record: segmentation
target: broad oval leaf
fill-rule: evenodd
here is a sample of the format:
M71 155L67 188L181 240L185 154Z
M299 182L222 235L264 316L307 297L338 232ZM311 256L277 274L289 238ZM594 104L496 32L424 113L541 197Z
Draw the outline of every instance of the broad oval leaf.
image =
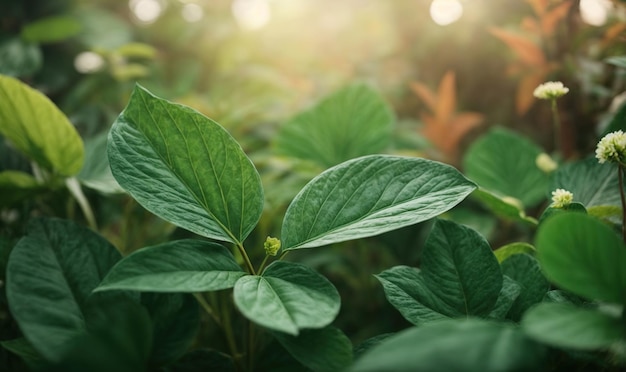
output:
M348 161L325 171L306 185L287 208L282 227L282 239L284 250L317 247L339 242L376 235L426 220L436 216L452 208L477 187L451 166L434 161L424 159L385 155L370 155Z
M277 341L300 363L313 371L339 371L344 370L352 363L353 351L353 347L351 341L340 329L330 326L319 329L314 329L304 330L297 336L293 336L275 331L273 334Z
M263 208L263 192L259 174L240 146L220 125L191 108L158 98L138 85L134 90L129 103L114 124L109 134L108 153L112 172L118 183L145 208L164 219L202 236L240 244L257 224Z
M606 301L626 305L626 248L616 233L608 226L593 217L580 213L567 213L555 216L546 220L540 227L536 237L536 244L539 260L543 270L548 279L562 288L589 299Z
M218 244L206 241L189 239L164 243L156 246L144 248L134 252L117 263L106 276L96 291L117 290L128 290L158 292L191 292L214 291L233 287L236 281L245 274L232 255L226 248Z
M524 314L521 324L524 332L534 339L547 344L558 347L586 350L594 350L607 347L623 337L623 326L618 318L612 317L597 310L579 307L566 303L541 303L534 307Z
M78 173L83 165L84 157L83 143L77 131L64 114L42 93L11 77L0 75L0 125L0 133L7 138L21 151L43 167L65 176L72 176Z
M24 335L47 360L57 360L77 335L83 334L85 327L85 319L84 312L87 306L87 300L104 275L121 257L112 245L94 232L72 222L56 219L35 219L28 225L28 235L21 239L12 250L7 267L7 293L10 309Z
M340 306L340 297L334 286L324 277L310 268L301 264L281 261L276 261L265 269L262 275L250 275L240 278L234 286L234 300L237 307L246 317L259 325L295 336L299 334L301 329L325 327L332 322L338 313Z
M504 319L512 307L519 295L521 291L521 286L515 281L509 277L503 274L503 282L501 291L495 305L494 306L488 317L489 318L500 319L498 320Z
M549 184L549 177L536 166L536 158L543 152L536 144L518 134L512 132L503 128L494 128L485 135L474 142L467 152L463 160L466 175L480 186L504 196L509 196L520 200L526 208L534 206L546 198Z
M470 318L463 320L447 320L409 329L388 338L367 352L356 361L351 371L403 371L412 372L483 371L488 372L540 370L546 354L543 346L526 337L516 326L509 324Z
M277 139L277 149L280 153L303 159L312 161L326 168L357 157L381 152L387 147L391 139L394 117L391 109L378 93L368 86L360 84L346 87L332 94L310 109L299 114L290 120L282 127Z
M521 288L520 292L509 312L509 318L515 321L519 321L524 312L537 303L541 302L550 288L550 284L544 276L542 272L538 261L533 257L527 254L514 254L502 262L501 266L503 274L514 280Z

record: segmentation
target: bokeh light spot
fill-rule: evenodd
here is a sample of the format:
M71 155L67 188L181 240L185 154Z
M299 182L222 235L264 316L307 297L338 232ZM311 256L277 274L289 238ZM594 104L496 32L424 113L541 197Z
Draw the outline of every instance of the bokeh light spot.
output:
M138 21L145 24L149 24L154 22L158 19L161 14L163 10L163 6L160 1L156 0L130 0L129 5L131 10Z
M444 26L456 22L462 16L463 12L463 6L459 0L433 0L430 7L430 14L432 19L436 24Z
M103 67L104 63L103 58L99 54L92 52L86 51L88 52L83 52L77 55L74 61L74 65L76 70L81 73L91 73L99 71Z
M606 24L608 18L609 12L612 8L612 4L610 0L581 0L579 8L582 20L586 23L595 26L601 26Z
M234 0L232 4L232 12L237 22L243 29L252 30L260 29L268 23L271 17L271 10L267 0Z
M203 19L204 15L203 8L197 4L193 3L189 3L184 5L181 11L181 14L184 20L190 23L198 22Z

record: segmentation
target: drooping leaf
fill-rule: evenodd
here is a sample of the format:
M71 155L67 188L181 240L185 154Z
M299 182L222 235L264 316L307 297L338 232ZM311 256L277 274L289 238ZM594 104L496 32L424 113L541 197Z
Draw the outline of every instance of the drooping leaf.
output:
M35 43L51 43L61 41L76 35L81 31L81 24L76 18L67 16L52 16L29 23L24 26L21 31L21 36L25 41Z
M520 292L509 312L509 318L519 322L523 313L532 306L542 301L551 286L542 273L538 261L533 257L527 254L514 254L502 262L501 266L503 274L514 280L521 288Z
M109 134L108 153L112 172L119 184L147 209L166 220L200 235L219 240L240 243L246 238L258 221L263 207L263 191L258 173L237 142L219 125L193 109L158 98L138 85L133 91L129 104L115 122Z
M9 206L17 203L25 199L37 194L43 190L45 190L45 186L41 184L32 176L26 173L18 171L4 171L0 173L0 206Z
M262 275L250 275L240 278L234 286L234 300L237 307L247 318L264 327L296 336L304 329L311 328L315 329L325 327L333 321L339 310L340 304L339 294L333 285L324 277L307 266L290 262L280 261L275 261L265 269Z
M74 338L84 333L86 328L84 311L92 291L100 282L105 273L122 257L111 244L93 232L72 222L56 219L35 219L28 225L28 234L18 242L11 252L7 269L7 293L10 309L24 335L37 351L48 360L57 360L70 345Z
M303 330L298 336L294 336L278 332L272 333L278 342L297 360L305 366L313 371L338 371L343 370L352 363L352 343L340 329L330 326L319 329Z
M543 52L539 46L529 39L523 36L495 27L492 27L488 29L490 33L504 42L518 57L521 61L527 65L536 67L543 66L546 62L546 60Z
M198 303L192 295L176 293L142 293L141 301L148 311L152 322L153 335L152 340L152 349L150 355L150 364L158 366L167 365L181 357L190 349L200 326L200 315Z
M325 171L306 185L290 204L285 215L282 228L282 241L284 250L317 247L343 241L372 236L430 219L452 208L474 190L475 185L452 167L441 163L424 159L382 155L371 155L348 161Z
M545 199L548 191L549 177L535 165L536 158L543 152L540 148L529 140L503 128L493 128L485 135L472 144L465 155L464 162L464 168L468 177L482 187L501 195L513 197L521 201L524 207L532 207Z
M509 312L512 307L514 303L517 299L522 289L520 285L515 281L509 277L503 274L503 283L501 291L499 295L496 303L493 309L490 313L488 317L496 319L504 319Z
M565 303L541 303L528 311L522 320L522 328L527 335L539 341L553 346L573 349L594 350L607 347L618 340L623 339L623 327L619 319L603 313L594 309L583 308Z
M499 262L501 263L511 256L517 254L528 254L534 256L536 251L534 247L528 243L518 242L514 242L516 243L511 243L501 247L495 250L494 253Z
M422 255L421 270L399 265L376 276L383 285L387 299L410 322L416 325L448 317L487 316L492 312L500 296L503 280L499 265L486 241L473 230L449 221L437 220L426 242Z
M486 189L479 187L470 195L474 198L478 200L486 207L497 216L509 220L523 223L529 225L536 225L537 221L533 218L525 214L524 207L520 201L511 197L501 197Z
M18 37L11 37L9 38L0 39L0 74L16 77L30 76L37 72L41 67L43 62L43 58L40 46L25 42Z
M92 138L85 140L85 162L83 167L77 177L81 184L105 194L118 193L124 192L123 190L112 175L106 151L107 145L107 134L103 133Z
M601 300L626 305L626 248L616 233L608 226L593 217L579 213L569 213L555 216L545 221L539 229L536 238L536 244L539 260L547 278L562 288L589 299Z
M0 133L7 138L21 151L45 168L59 173L64 176L71 176L77 174L81 169L84 158L83 142L75 129L68 119L45 95L14 78L0 75L0 123Z
M233 287L236 281L245 274L232 255L226 248L218 244L206 241L189 239L169 242L137 250L123 259L111 269L96 291L117 290L127 290L157 292L191 292L214 291Z
M546 354L543 346L529 339L515 325L470 318L463 320L447 320L409 329L387 339L373 348L355 362L351 370L356 372L375 371L404 371L421 372L466 371L470 372L479 371L528 371L541 369Z
M392 111L388 105L376 91L365 85L352 85L335 92L310 109L299 114L286 123L281 129L278 136L276 146L280 153L298 158L312 161L326 168L331 167L340 163L360 156L382 152L388 145L391 139L392 129L394 118Z

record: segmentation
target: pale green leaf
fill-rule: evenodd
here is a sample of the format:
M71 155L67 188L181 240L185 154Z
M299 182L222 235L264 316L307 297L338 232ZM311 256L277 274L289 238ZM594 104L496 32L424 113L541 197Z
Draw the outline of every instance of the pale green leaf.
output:
M76 18L67 16L53 16L34 21L25 25L24 26L21 31L21 37L26 41L34 43L49 43L61 41L76 35L81 32L81 24Z
M115 122L109 134L108 154L112 172L118 183L145 208L164 219L202 236L240 244L253 229L260 217L263 207L263 191L258 173L237 142L218 124L193 109L158 98L138 85L133 92L129 104Z
M503 246L493 251L499 263L501 263L512 255L525 253L530 255L534 256L536 252L535 248L531 244L520 242L515 242Z
M370 155L345 162L324 172L308 183L289 205L283 222L281 239L285 250L317 247L339 242L376 235L427 220L448 210L460 203L476 186L451 166L425 159L383 155Z
M8 38L0 39L0 74L16 77L21 77L30 76L37 72L41 67L43 62L43 58L40 46L25 42L18 37L10 37Z

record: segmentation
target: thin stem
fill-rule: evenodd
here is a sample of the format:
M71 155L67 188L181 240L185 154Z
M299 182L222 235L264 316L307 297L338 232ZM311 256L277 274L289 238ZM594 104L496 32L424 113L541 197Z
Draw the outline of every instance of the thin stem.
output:
M233 359L237 364L242 363L241 356L237 348L231 322L230 315L230 309L227 308L225 299L221 297L220 301L221 307L221 313L223 321L222 325L222 329L224 330L227 341Z
M559 154L563 155L561 146L561 129L559 116L558 112L557 103L554 97L551 101L551 108L553 119L554 134L555 150Z
M65 182L68 189L74 198L78 203L89 225L94 231L98 231L98 228L93 211L87 199L82 191L80 184L77 179L72 177L73 178L67 178Z
M219 317L213 310L209 303L207 302L202 293L195 292L197 293L193 293L194 296L198 302L201 306L214 321L220 326L222 326L222 323Z
M282 260L289 252L290 251L283 251L279 257L278 260Z
M244 261L249 273L253 275L257 275L252 264L242 244L243 243L237 242L236 245L238 249L244 260Z
M248 371L253 371L253 367L255 342L255 326L249 319L248 322L248 344L247 363Z
M622 236L625 243L626 241L626 197L624 194L624 182L623 177L624 169L622 165L618 163L618 173L620 193L622 209Z
M257 272L262 273L268 260L270 256L268 255L266 255L261 264Z

